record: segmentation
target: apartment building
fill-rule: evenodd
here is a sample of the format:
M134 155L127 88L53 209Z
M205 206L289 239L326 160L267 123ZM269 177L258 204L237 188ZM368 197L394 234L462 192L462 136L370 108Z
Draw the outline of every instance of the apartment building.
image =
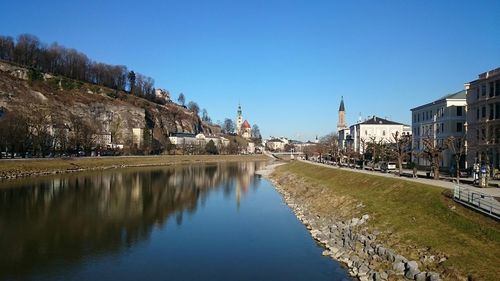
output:
M414 151L413 161L419 165L426 166L430 165L429 161L423 158L421 154L424 150L424 139L428 138L435 142L435 146L444 146L447 140L450 136L459 137L465 141L465 131L466 113L467 109L466 104L466 91L461 91L451 94L429 103L411 109L412 115L412 140ZM441 162L441 167L448 167L455 163L454 156L450 150L444 150ZM465 166L465 159L463 159L461 166Z
M484 162L489 164L496 168L500 167L500 68L498 68L478 75L478 79L465 84L465 90L467 94L467 147L468 151L467 158L468 165L472 165L475 161Z

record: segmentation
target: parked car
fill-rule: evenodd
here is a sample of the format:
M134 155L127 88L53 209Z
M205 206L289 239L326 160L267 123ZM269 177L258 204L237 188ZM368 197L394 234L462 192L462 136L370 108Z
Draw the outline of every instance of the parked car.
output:
M384 162L380 163L380 169L382 172L386 172L395 171L397 166L395 162Z

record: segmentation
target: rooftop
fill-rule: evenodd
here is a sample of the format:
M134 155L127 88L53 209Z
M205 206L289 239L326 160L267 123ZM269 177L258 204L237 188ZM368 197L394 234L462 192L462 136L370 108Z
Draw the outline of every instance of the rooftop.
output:
M177 132L175 133L171 133L170 136L173 137L191 137L193 138L197 135L195 134L184 132Z
M375 116L372 116L372 117L362 122L360 122L354 125L360 124L367 125L378 125L376 124L385 125L404 125L404 124L389 120Z
M447 100L466 100L466 91L464 90L462 90L455 93L449 94L442 97L437 100L411 109L411 111L417 110L422 108L437 104L445 102Z
M245 120L242 125L242 128L251 128L251 127L248 121L246 120Z

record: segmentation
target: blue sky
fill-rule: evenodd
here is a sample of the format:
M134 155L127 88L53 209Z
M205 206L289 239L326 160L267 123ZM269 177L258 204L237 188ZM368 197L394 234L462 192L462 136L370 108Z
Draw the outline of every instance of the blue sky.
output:
M23 33L32 33L47 43L55 42L80 50L95 60L113 64L123 64L155 79L157 87L166 88L176 97L181 92L207 110L214 121L228 117L235 118L238 102L242 104L244 117L252 124L258 124L264 136L286 136L306 140L335 131L340 97L344 95L348 123L352 124L361 116L375 115L410 124L410 108L429 102L446 94L463 89L463 83L476 79L478 74L500 66L500 1L416 0L341 1L205 0L151 1L4 1L0 21L0 34L14 36Z

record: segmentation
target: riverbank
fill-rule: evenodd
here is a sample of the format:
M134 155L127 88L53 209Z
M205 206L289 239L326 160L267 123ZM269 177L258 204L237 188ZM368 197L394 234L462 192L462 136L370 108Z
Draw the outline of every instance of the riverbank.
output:
M300 162L294 162L277 168L270 177L290 207L311 232L312 236L325 247L325 254L346 264L352 275L362 280L396 280L405 278L412 280L496 280L500 274L500 228L497 222L458 205L449 198L449 191L440 188L419 183L322 167Z
M159 156L134 156L112 157L94 157L72 158L57 158L35 159L4 159L0 160L0 179L6 179L24 177L66 173L82 171L111 169L115 168L132 167L163 166L185 164L217 162L254 161L259 161L270 160L269 156L261 155L161 155Z

